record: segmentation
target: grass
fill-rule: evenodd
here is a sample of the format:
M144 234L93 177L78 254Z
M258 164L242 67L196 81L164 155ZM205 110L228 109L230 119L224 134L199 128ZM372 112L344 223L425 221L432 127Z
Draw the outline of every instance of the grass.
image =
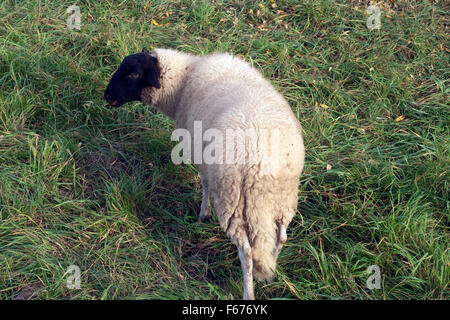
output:
M256 297L266 299L449 299L450 264L449 203L449 86L448 5L443 1L380 1L382 15L381 30L367 30L366 1L261 1L257 3L242 1L76 1L81 10L81 30L68 30L66 10L74 1L4 1L0 5L0 299L234 299L242 297L242 276L237 251L219 227L215 216L210 222L197 222L201 199L201 185L197 171L192 166L175 166L170 160L172 122L148 106L136 103L111 111L101 97L111 75L124 56L145 48L168 47L196 54L225 51L241 56L261 71L287 99L303 126L306 150L306 165L300 183L298 212L288 231L288 241L280 254L276 280L270 283L256 283ZM81 269L81 289L67 289L67 268L74 263ZM379 265L382 276L380 290L366 287L368 266Z

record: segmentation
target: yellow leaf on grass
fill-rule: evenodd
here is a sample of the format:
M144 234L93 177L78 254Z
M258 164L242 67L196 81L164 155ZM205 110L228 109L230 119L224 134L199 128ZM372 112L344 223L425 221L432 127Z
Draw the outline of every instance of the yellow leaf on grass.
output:
M283 279L285 283L286 283L290 290L295 296L299 297L298 293L294 285L285 279Z
M154 18L152 21L152 24L156 26L160 26L160 25Z
M396 122L400 122L400 121L404 120L405 117L402 115L400 116L398 116L395 120Z
M329 106L325 104L320 104L320 107L327 109L329 108Z

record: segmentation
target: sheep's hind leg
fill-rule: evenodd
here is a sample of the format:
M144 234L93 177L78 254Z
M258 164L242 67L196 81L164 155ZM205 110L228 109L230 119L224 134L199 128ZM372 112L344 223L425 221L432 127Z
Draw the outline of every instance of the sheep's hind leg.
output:
M251 248L248 241L247 236L243 242L242 246L238 246L238 252L241 263L243 273L244 283L244 300L254 300L253 276L252 272L253 268L253 264L251 252Z
M201 209L199 215L200 220L203 220L211 217L211 212L209 208L209 191L205 181L204 176L200 174L202 185L202 200Z

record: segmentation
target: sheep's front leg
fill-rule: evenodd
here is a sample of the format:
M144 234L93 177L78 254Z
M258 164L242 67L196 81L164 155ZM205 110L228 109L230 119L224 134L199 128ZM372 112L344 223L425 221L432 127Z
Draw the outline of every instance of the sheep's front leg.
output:
M254 300L253 276L252 272L253 268L253 264L251 252L251 248L247 238L245 238L242 246L238 246L238 252L241 263L243 273L244 283L244 300Z
M201 209L199 214L199 218L202 220L206 219L211 217L211 212L209 208L209 191L204 177L201 173L200 175L202 184L202 200Z

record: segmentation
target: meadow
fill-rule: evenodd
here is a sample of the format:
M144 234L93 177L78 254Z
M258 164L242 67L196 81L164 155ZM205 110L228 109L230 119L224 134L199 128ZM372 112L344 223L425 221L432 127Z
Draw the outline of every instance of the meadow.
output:
M3 0L0 4L0 299L240 299L242 295L242 274L236 249L219 227L215 214L210 221L198 221L201 198L201 180L193 165L174 165L169 156L175 143L169 140L174 123L151 107L136 103L110 110L102 96L111 75L124 57L145 48L166 47L200 55L220 51L240 56L262 72L286 98L303 127L307 161L300 181L298 211L288 230L288 240L280 254L274 282L255 284L255 297L262 299L449 299L450 265L449 208L450 161L449 64L449 5L444 1L378 1L381 12L381 28L371 30L366 26L368 1L293 0L247 1L97 1ZM80 30L67 28L68 8L75 3L81 10ZM368 267L375 265L381 270L380 288L368 288ZM70 265L76 265L81 273L79 290L67 287Z

